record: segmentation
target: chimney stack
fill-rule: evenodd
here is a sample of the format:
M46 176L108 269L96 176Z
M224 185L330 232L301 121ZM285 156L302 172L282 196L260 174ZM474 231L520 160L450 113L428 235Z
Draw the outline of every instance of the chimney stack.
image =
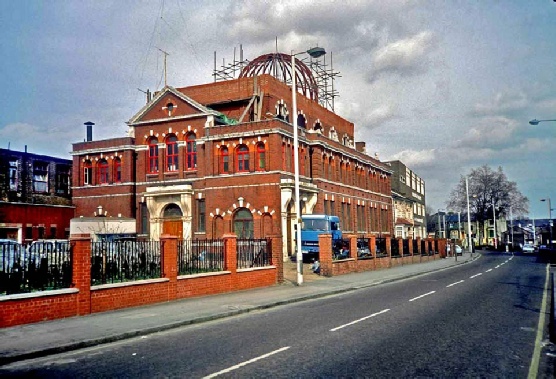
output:
M87 129L86 127L87 134L86 141L88 142L92 141L92 128L95 123L89 121L84 123L84 125L86 125Z

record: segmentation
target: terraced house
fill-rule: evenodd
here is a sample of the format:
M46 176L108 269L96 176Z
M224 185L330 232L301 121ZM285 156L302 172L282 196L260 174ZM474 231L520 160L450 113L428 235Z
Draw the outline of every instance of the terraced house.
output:
M157 239L163 234L173 234L185 239L217 238L228 232L244 238L261 238L272 235L282 235L284 259L295 254L294 134L292 122L296 116L299 133L300 206L302 213L326 213L340 216L343 230L355 234L369 233L387 235L393 235L393 217L391 183L391 168L366 152L365 143L354 141L354 124L338 115L323 102L315 84L320 78L303 62L296 58L296 70L292 70L290 55L276 53L259 57L244 66L235 78L182 88L167 86L147 98L147 102L128 122L128 136L96 141L89 137L86 141L73 144L73 201L76 207L76 216L91 217L101 208L104 216L136 219L136 233ZM296 77L298 113L293 115L291 78Z

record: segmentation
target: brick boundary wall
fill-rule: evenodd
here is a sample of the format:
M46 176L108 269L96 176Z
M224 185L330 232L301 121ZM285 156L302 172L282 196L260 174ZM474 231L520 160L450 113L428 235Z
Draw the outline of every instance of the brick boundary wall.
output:
M323 234L319 236L319 259L321 271L321 275L329 277L351 273L376 270L385 269L395 266L400 265L423 263L441 258L445 258L446 244L446 240L442 239L436 240L428 239L425 248L427 255L421 255L421 238L417 239L417 251L413 251L412 247L410 247L411 255L397 258L392 258L391 253L391 237L386 237L386 245L387 257L376 258L376 237L373 235L366 235L365 238L369 238L369 247L372 253L373 259L360 259L357 255L357 235L345 235L344 238L350 240L350 258L336 261L332 259L332 236L328 234ZM428 240L437 244L439 250L436 254L428 255ZM399 239L394 242L399 244L400 251L402 251L403 245L403 241ZM321 254L325 251L329 251L331 254ZM412 242L410 239L410 246Z
M177 248L178 240L175 236L163 235L160 240L163 244L161 251L162 278L91 286L91 239L89 235L81 235L71 236L73 259L72 287L67 289L0 296L0 328L88 314L169 301L185 298L270 286L283 282L282 244L281 236L271 236L271 266L237 270L236 235L227 233L224 237L225 268L223 272L177 276Z

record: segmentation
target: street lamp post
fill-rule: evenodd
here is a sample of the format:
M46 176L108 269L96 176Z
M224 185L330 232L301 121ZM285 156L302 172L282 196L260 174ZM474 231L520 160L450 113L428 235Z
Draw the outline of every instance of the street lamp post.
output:
M552 215L551 200L548 196L546 199L541 199L540 201L544 202L546 201L548 205L549 214L549 218L548 223L549 233L550 239L548 245L550 247L552 247Z
M472 240L471 233L470 213L469 191L469 187L468 178L467 175L465 179L466 181L466 185L467 205L467 212L468 232L468 236L470 253L472 254L473 252Z
M497 249L497 238L496 221L495 205L493 202L492 206L493 210L493 225L494 231L493 229L494 235L494 247L496 251Z
M294 174L295 218L296 242L297 284L300 285L303 283L303 274L302 270L303 260L301 242L301 220L300 197L299 159L298 123L297 120L297 96L296 83L297 71L295 61L295 55L308 53L311 57L316 58L323 56L326 52L323 48L315 47L303 52L295 54L292 51L291 58L292 90L292 107L294 150Z

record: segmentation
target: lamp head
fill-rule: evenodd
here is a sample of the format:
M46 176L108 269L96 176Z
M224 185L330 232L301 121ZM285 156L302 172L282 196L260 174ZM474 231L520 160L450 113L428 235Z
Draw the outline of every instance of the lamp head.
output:
M308 50L307 51L308 54L313 58L318 58L326 54L326 52L324 48L320 47L315 47Z
M530 123L528 124L533 125L538 125L540 121L536 119L534 119L528 122Z

